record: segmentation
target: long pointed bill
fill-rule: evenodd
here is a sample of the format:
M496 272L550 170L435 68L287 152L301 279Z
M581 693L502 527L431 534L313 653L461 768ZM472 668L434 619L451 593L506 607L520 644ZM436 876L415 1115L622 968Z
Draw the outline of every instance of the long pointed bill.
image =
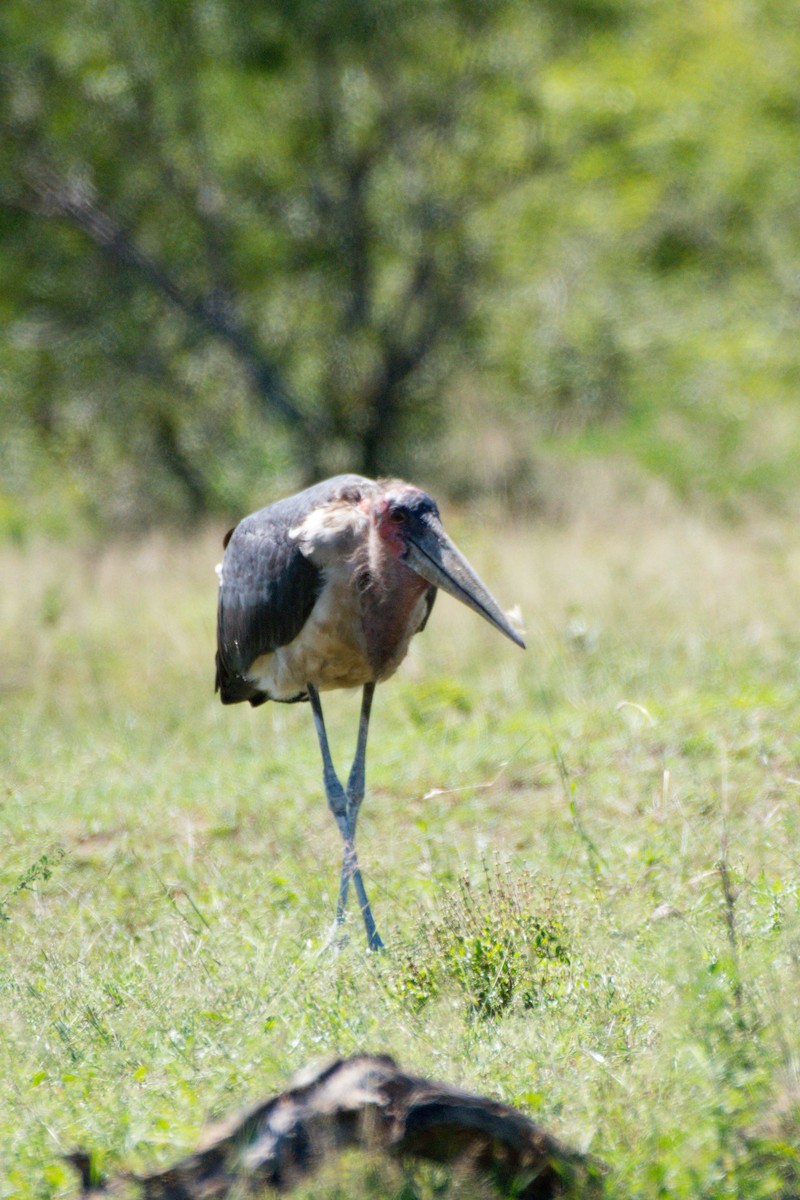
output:
M473 609L520 647L525 648L525 642L510 623L497 602L447 535L437 519L428 513L407 535L407 550L403 561L429 583L443 590Z

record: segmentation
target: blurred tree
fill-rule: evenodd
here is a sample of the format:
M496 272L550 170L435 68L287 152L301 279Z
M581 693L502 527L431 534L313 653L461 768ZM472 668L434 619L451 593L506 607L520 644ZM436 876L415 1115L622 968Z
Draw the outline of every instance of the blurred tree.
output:
M160 0L58 0L7 0L0 13L3 144L0 153L0 283L10 336L0 359L21 447L23 423L70 471L101 519L147 520L177 504L195 513L240 502L256 474L283 472L299 462L304 478L345 467L372 473L402 469L408 439L435 434L441 410L434 401L448 366L471 352L481 340L475 304L491 264L491 242L476 219L483 206L534 170L542 152L534 84L537 36L520 41L517 1L441 0L420 7L408 0Z
M679 0L671 6L633 2L616 23L600 17L591 35L561 40L538 72L539 107L548 138L548 159L528 185L498 205L493 229L507 252L497 268L504 287L486 297L492 308L489 355L498 367L494 379L506 382L505 414L513 424L525 396L536 400L535 432L515 438L529 464L532 452L551 453L561 462L576 454L625 456L659 474L688 500L711 498L733 513L757 498L781 505L797 491L800 444L800 308L797 297L800 214L796 201L800 147L800 90L796 66L800 52L800 8L787 0Z
M750 489L779 498L794 477L800 449L797 160L800 155L800 8L786 0L678 0L669 8L641 0L301 0L57 0L3 0L0 26L0 531L86 513L100 525L243 507L263 497L265 476L278 488L341 468L435 476L438 486L465 497L482 491L536 504L538 461L575 455L620 452L665 476L686 496L711 494L728 504Z

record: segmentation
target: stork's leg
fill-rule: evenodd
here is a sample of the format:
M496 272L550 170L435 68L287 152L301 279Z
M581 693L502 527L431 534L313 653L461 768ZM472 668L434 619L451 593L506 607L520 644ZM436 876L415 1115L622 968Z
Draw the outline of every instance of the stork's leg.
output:
M308 684L307 688L312 708L323 764L323 777L327 800L344 842L344 853L339 897L336 916L337 923L341 924L344 919L344 902L347 896L347 886L345 880L353 879L365 924L369 948L374 950L383 948L383 944L377 932L358 863L348 811L348 797L341 785L332 762L319 695L314 685ZM369 716L369 704L367 704L367 727ZM364 751L366 743L366 729L364 735ZM361 744L361 728L359 734L359 747Z
M349 842L354 846L358 815L365 791L366 750L372 701L375 688L375 683L368 683L363 687L362 702L356 752L346 788L347 808L347 829ZM360 872L356 874L348 863L347 848L343 860L338 909L343 912L346 906L349 882L352 875L360 906L363 912L366 899Z

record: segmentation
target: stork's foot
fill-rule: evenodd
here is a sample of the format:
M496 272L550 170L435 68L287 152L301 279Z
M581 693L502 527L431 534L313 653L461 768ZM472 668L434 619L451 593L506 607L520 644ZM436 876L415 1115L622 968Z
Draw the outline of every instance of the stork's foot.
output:
M368 950L380 950L385 948L376 927L358 862L354 845L351 837L346 837L342 866L339 895L337 905L337 923L344 923L350 882L352 882L365 926Z
M336 956L343 951L350 941L350 934L346 931L341 922L337 919L333 923L330 928L319 952L319 956L326 955Z
M368 938L368 950L372 952L378 952L386 949L385 945L376 929L374 929L370 938Z
M320 955L338 955L350 944L350 932L346 927L345 920L337 917L330 929L320 951ZM368 952L383 952L386 948L373 922L371 930L368 934L367 943Z
M367 948L368 952L382 952L386 949L385 945L373 923L367 934ZM336 921L331 935L332 943L336 946L337 950L343 949L349 942L349 933L345 932L344 927ZM367 924L366 917L365 924Z
M357 868L353 875L353 881L365 926L367 937L367 943L369 951L379 951L385 949L384 944L377 930L366 893L360 871Z

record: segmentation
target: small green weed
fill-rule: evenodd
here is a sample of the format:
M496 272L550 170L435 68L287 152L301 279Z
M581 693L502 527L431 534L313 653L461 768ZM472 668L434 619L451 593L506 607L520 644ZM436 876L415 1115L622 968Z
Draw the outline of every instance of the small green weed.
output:
M423 923L421 935L401 956L394 990L416 1012L440 993L448 981L455 984L463 994L469 1015L480 1018L499 1018L517 1001L527 1009L556 998L568 975L571 962L562 918L554 912L552 898L537 896L530 875L515 878L507 871L485 869L485 887L476 890L468 874L463 874L457 890L443 899L440 915Z
M19 877L13 887L8 890L0 899L0 922L10 921L11 917L8 906L13 899L24 891L32 889L35 884L40 881L44 882L51 877L53 866L60 862L65 856L65 850L58 845L49 855L43 854L26 869Z

